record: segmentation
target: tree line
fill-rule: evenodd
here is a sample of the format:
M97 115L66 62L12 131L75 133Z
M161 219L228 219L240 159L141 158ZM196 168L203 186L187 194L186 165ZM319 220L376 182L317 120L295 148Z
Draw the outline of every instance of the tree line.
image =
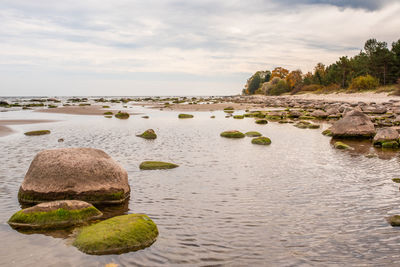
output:
M295 93L311 91L322 92L333 92L341 90L346 90L351 92L374 89L380 86L384 86L396 84L400 84L400 38L397 42L393 42L389 50L387 43L378 41L375 39L370 39L365 42L364 49L358 54L352 57L344 56L339 58L339 60L329 66L319 63L315 66L313 72L308 72L303 74L301 70L296 70L290 71L282 67L278 67L271 71L258 71L249 78L243 90L243 94L253 95L254 94L279 95L286 93Z

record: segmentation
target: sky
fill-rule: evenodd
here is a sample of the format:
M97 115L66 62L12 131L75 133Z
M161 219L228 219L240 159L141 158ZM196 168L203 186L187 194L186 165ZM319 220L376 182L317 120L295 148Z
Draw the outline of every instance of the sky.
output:
M245 1L227 0L117 0L111 1L103 0L0 0L0 96L42 96L125 95L130 96L153 95L226 95L239 94L247 79L258 70L270 70L279 66L292 70L300 69L304 72L310 71L319 62L330 65L343 55L352 56L359 53L367 39L374 38L389 44L400 39L400 0L249 0Z

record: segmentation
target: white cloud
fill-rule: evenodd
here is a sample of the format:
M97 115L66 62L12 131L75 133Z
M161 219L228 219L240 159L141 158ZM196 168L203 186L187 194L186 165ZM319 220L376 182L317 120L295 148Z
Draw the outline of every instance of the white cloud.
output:
M301 5L286 2L254 0L249 2L237 1L117 1L25 1L15 0L0 2L0 18L2 22L0 29L0 68L3 73L1 79L8 82L0 89L0 94L8 94L9 87L23 94L37 94L11 78L3 76L21 72L38 73L38 78L30 77L30 84L40 84L45 87L39 80L55 74L59 83L63 83L71 73L82 73L74 84L85 84L95 76L101 81L103 75L114 76L113 81L124 74L124 89L129 83L129 76L132 74L131 87L139 89L128 94L145 94L151 87L137 84L138 73L154 73L154 75L174 73L175 86L169 81L164 84L172 93L186 76L196 76L191 87L194 95L203 92L194 84L202 80L209 80L209 85L202 84L205 89L225 86L233 93L239 92L245 81L244 77L257 70L282 66L294 69L311 70L318 61L328 64L337 60L339 56L356 54L370 37L389 42L397 40L400 26L400 4L379 5L374 12L371 5L363 9L341 8L324 3L306 4L311 1L302 1ZM361 3L354 1L351 7ZM152 76L146 76L150 83ZM105 82L103 88L111 85ZM66 94L63 88L59 94ZM236 75L237 79L228 80ZM86 94L94 94L88 90Z

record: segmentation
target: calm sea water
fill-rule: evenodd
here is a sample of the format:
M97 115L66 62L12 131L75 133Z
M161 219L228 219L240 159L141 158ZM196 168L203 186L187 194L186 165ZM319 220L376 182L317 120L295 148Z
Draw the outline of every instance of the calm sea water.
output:
M150 115L150 120L142 119L140 115L133 116L128 120L109 119L98 116L48 114L26 111L0 113L0 119L54 119L60 122L13 126L17 133L0 139L0 238L2 245L0 252L0 266L102 266L112 262L124 266L192 265L269 266L329 265L364 266L400 265L400 228L393 228L386 222L385 217L400 213L400 187L390 180L399 176L400 165L397 152L378 158L368 158L360 154L334 150L328 137L321 135L321 130L308 130L298 129L289 124L270 123L266 125L258 125L250 118L242 120L226 119L224 112L193 112L195 119L179 120L176 112L153 110L134 106L130 111ZM120 255L96 256L86 255L73 247L67 233L21 233L10 228L6 222L11 215L20 208L17 198L18 189L35 154L41 150L59 147L92 147L102 149L123 165L129 173L129 181L132 191L129 205L119 213L146 213L157 223L160 234L156 242L147 249ZM250 138L235 140L220 138L220 132L232 129L244 131L256 130L272 139L272 146L252 146ZM177 163L180 167L172 170L156 171L140 171L138 167L143 160L159 160ZM159 134L156 140L145 140L134 136L151 127ZM35 137L24 136L23 131L49 129L52 135ZM361 151L365 152L373 148L361 144ZM57 143L58 138L65 138L65 143Z

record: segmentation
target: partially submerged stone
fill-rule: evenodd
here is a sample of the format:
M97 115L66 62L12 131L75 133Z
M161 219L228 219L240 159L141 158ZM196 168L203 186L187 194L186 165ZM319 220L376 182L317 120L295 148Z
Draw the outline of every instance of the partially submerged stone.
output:
M372 138L375 134L375 128L369 117L362 112L358 110L353 110L346 113L344 117L333 124L331 128L332 136L336 138Z
M233 118L236 119L244 119L244 115L234 115Z
M267 137L257 137L251 140L252 144L263 145L269 145L271 144L271 140Z
M118 113L114 115L116 118L121 119L128 119L130 116L128 113L119 111Z
M396 141L389 141L385 142L382 142L381 145L382 148L397 148L399 147L399 143Z
M260 120L256 120L255 123L258 124L268 124L268 120L264 119L258 119Z
M400 183L400 178L393 178L392 181L396 183Z
M73 245L83 252L94 255L119 254L131 251L135 251L146 248L155 242L158 235L158 230L156 224L147 216L143 214L128 214L130 215L125 215L114 217L81 229L73 243Z
M48 130L36 130L38 131L33 131L25 132L24 134L27 136L36 136L49 134L52 133Z
M108 112L104 112L103 115L113 115L113 112L109 111Z
M194 116L190 114L180 114L179 113L178 118L183 119L189 118L193 118Z
M39 203L48 201L73 199L85 201L96 204L115 204L124 202L130 196L130 190L127 172L107 154L102 150L90 148L62 148L58 149L45 150L38 153L33 160L19 190L18 196L20 203Z
M394 215L386 219L388 220L388 221L391 225L391 226L395 227L399 227L400 225L400 215Z
M145 139L156 139L157 137L157 136L154 130L153 129L149 129L147 130L141 134L136 136L141 137Z
M320 128L320 125L311 123L312 122L304 121L300 121L294 125L296 127L302 129L316 129Z
M143 170L151 170L166 169L170 169L174 168L179 167L179 165L172 163L157 161L145 161L140 164L139 168Z
M342 142L339 141L334 143L334 147L337 149L350 150L353 148L348 145Z
M12 227L17 228L38 229L59 228L68 227L86 222L91 220L100 218L102 214L100 211L90 204L86 202L75 200L60 200L62 201L45 202L32 207L21 210L12 215L8 222Z
M373 140L373 144L376 146L382 146L383 148L383 144L386 143L386 146L389 145L389 141L391 145L395 145L394 142L398 144L399 134L396 129L388 127L389 128L379 128Z
M329 129L327 129L323 131L322 134L326 136L332 136L332 131Z
M225 131L220 134L221 137L230 138L243 138L246 136L241 132L236 130L232 130L230 131Z
M262 136L262 134L258 132L254 131L248 131L250 132L246 132L245 135L249 137L258 137Z

